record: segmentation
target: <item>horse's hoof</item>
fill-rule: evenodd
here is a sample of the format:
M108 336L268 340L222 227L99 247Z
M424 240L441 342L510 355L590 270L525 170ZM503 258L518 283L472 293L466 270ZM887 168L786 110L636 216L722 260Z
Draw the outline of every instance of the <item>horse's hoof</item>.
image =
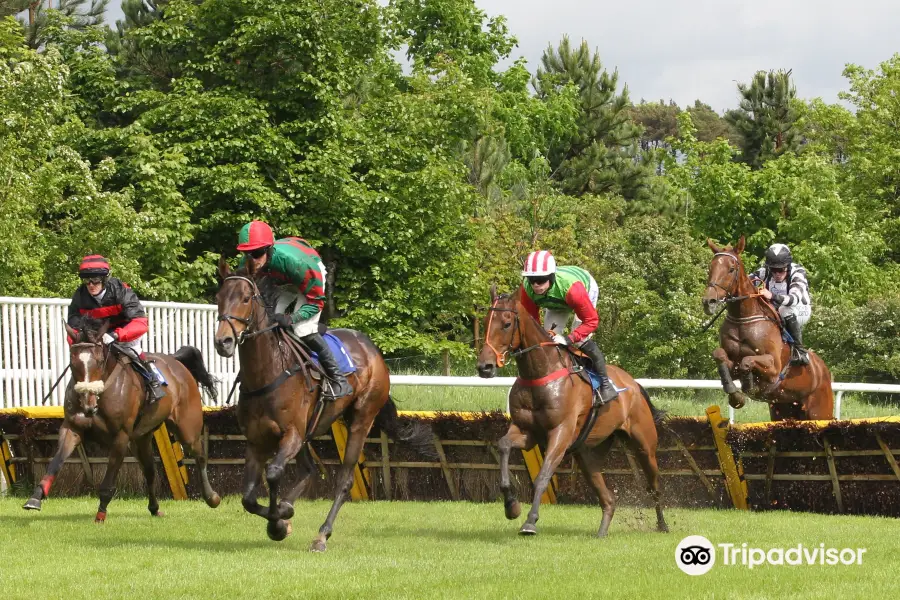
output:
M536 524L525 523L519 531L520 535L528 536L532 536L537 534Z
M742 409L745 405L745 398L743 394L738 393L730 396L729 399L729 404L732 408L737 409Z
M275 521L269 521L267 527L267 533L269 538L274 541L282 541L288 536L288 526L284 520L279 519Z
M279 510L279 517L284 520L290 520L294 515L294 509L293 505L287 502L283 501L279 503L278 512Z
M217 493L213 493L211 497L206 500L207 505L211 508L217 508L221 502L221 498Z
M97 524L101 524L105 523L106 517L106 513L104 512L98 512L95 517L95 521L93 521Z
M513 501L505 503L505 514L507 519L512 520L519 518L521 511L520 503L516 500L511 500Z
M166 514L162 511L157 510L156 512L151 512L151 516L156 517L164 517L165 515Z
M32 497L23 505L23 509L28 510L35 510L40 511L42 506L42 502L40 499Z
M312 552L325 552L327 549L325 540L317 538L318 539L314 540L309 549Z
M663 524L659 524L657 530L661 533L669 533L669 529L665 523L661 523Z
M287 531L286 536L288 536L292 534L292 523L290 520L286 520L286 529Z

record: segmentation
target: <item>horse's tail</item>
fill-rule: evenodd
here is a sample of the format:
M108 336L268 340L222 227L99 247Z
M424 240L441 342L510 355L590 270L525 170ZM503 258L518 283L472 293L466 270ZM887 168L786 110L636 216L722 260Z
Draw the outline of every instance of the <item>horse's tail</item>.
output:
M205 365L201 352L196 347L185 345L173 354L173 357L183 364L193 376L198 383L214 401L218 396L217 384L218 380L209 373Z
M641 392L650 410L653 417L654 423L658 425L662 424L667 417L667 412L663 410L656 408L651 401L648 393L644 387L638 384Z
M439 460L439 456L435 450L433 430L431 426L419 420L409 420L404 422L400 417L393 399L389 397L387 402L376 416L376 424L394 440L405 444L413 448L419 454L433 460Z

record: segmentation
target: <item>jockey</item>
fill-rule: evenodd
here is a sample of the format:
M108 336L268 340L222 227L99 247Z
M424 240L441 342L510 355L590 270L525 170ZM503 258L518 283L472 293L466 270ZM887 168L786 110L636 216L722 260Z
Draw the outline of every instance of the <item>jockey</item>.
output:
M765 265L750 275L751 281L756 285L762 284L761 295L775 305L784 319L785 328L793 339L797 355L793 362L797 364L809 364L808 353L802 342L802 328L811 318L811 304L806 271L801 265L794 263L790 249L785 244L775 243L768 248L765 255Z
M83 258L79 268L79 275L82 281L72 298L68 311L68 325L77 330L82 328L85 318L109 323L110 327L100 341L106 346L117 341L117 346L127 350L133 365L149 384L153 401L157 401L167 395L163 387L166 383L158 369L153 363L149 363L141 347L141 340L148 330L148 319L143 306L133 290L121 280L109 276L110 268L107 259L99 255L88 255ZM68 342L72 344L73 340L69 338Z
M265 222L253 221L241 228L237 249L244 253L244 261L253 264L255 271L264 270L272 278L282 283L276 301L273 319L281 328L289 329L317 354L324 371L333 384L331 393L325 393L335 399L352 393L353 389L342 373L336 359L319 331L319 322L325 299L325 283L326 269L318 253L303 238L289 237L275 241L272 229ZM294 303L294 312L288 313L287 309Z
M606 403L616 398L618 393L608 376L604 354L600 350L595 341L590 338L599 324L599 318L595 308L599 293L597 283L587 271L575 266L557 266L551 252L542 250L530 253L526 259L522 275L524 279L520 292L520 301L529 313L540 322L538 307L543 308L543 323L545 327L549 326L554 342L561 345L577 345L592 361L596 372L601 376L602 384L600 390L601 403ZM566 337L560 334L564 329L573 311L575 315L570 332Z

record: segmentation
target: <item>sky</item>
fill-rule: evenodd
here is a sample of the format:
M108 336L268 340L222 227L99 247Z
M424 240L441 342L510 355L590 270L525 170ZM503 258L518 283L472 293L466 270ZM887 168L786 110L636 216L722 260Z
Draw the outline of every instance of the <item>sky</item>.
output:
M671 99L683 107L700 98L719 112L737 106L736 82L747 82L757 70L792 69L799 97L810 99L820 97L827 102L838 102L838 92L848 89L842 72L848 62L873 69L900 50L897 30L900 25L900 0L639 0L608 2L593 0L475 0L478 7L490 16L505 15L510 32L519 40L511 58L526 57L530 71L534 73L548 44L557 44L566 33L575 44L583 39L598 52L606 69L618 69L620 84L627 84L633 102ZM121 17L119 0L112 0L107 19L112 22Z

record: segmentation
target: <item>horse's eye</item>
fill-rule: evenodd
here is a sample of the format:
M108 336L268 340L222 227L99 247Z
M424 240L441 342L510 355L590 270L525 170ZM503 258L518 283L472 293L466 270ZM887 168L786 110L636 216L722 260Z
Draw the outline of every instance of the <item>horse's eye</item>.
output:
M252 296L246 295L243 297L243 303L247 303L250 302Z
M503 329L505 330L509 329L512 325L512 322L508 322L503 325Z
M731 267L729 270L730 273L734 273L736 270L736 268L735 267Z

